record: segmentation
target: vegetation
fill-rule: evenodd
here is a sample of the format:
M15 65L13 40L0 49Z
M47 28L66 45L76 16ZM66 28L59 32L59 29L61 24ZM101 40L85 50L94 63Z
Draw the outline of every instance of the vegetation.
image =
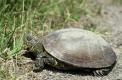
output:
M45 31L49 31L52 29L57 29L62 28L69 22L74 21L78 21L80 18L81 13L83 13L83 0L0 0L0 45L0 53L2 58L9 58L15 55L20 49L21 51L23 41L22 39L24 34L27 33L42 33Z
M0 79L9 79L9 78L13 80L15 79L15 75L14 77L13 73L9 73L9 71L5 68L4 70L2 63L1 65L2 60L10 60L15 58L18 53L22 48L23 44L23 36L28 33L31 34L36 34L41 33L43 36L43 33L47 31L51 31L53 29L57 29L62 28L67 24L70 22L74 22L79 20L81 14L86 14L83 8L84 4L84 1L82 0L0 0Z

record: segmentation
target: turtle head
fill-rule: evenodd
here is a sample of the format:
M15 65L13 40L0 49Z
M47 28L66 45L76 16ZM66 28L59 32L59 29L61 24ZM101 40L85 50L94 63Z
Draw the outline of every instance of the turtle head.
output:
M32 54L37 55L39 53L43 51L43 47L41 41L41 39L35 36L31 35L25 35L24 38L23 43L24 41L24 46L23 46L26 51L27 55L29 53L30 56Z
M35 36L31 35L25 35L23 39L24 44L23 47L25 51L26 52L22 54L23 56L33 59L31 60L35 60L39 53L41 53L43 51L43 47L41 41L41 39Z

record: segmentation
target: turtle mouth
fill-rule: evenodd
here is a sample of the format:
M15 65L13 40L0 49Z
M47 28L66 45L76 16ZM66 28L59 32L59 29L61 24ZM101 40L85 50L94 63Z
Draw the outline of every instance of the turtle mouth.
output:
M23 54L21 55L28 58L31 58L31 60L36 60L37 55L33 52L31 51L25 50Z
M24 43L25 44L21 47L26 51L30 51L31 47L28 47L30 46Z
M32 50L31 49L31 48L27 46L26 45L24 49L28 51Z

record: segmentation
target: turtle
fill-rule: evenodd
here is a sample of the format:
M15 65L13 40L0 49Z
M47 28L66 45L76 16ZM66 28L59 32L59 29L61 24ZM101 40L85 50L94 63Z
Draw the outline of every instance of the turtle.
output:
M65 29L60 29L50 33L42 37L39 37L31 35L26 35L25 39L24 37L24 42L26 46L26 53L28 53L30 58L35 61L34 71L36 72L41 71L44 69L45 65L48 65L57 69L62 70L77 70L75 69L82 70L92 70L94 75L98 74L103 75L108 74L111 70L112 69L111 67L116 63L116 59L117 57L113 49L112 49L110 44L99 35L94 33L94 32L82 29L76 28L63 28ZM31 54L32 53L34 54Z

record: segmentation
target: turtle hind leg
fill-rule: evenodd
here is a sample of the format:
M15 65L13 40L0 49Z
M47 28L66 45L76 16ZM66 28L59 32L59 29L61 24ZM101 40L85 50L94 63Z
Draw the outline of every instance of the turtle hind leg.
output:
M94 76L104 76L109 74L111 70L110 68L106 68L102 69L94 70L93 73Z
M93 73L94 76L104 76L109 74L116 64L116 60L111 66L105 68L99 69L94 70Z

